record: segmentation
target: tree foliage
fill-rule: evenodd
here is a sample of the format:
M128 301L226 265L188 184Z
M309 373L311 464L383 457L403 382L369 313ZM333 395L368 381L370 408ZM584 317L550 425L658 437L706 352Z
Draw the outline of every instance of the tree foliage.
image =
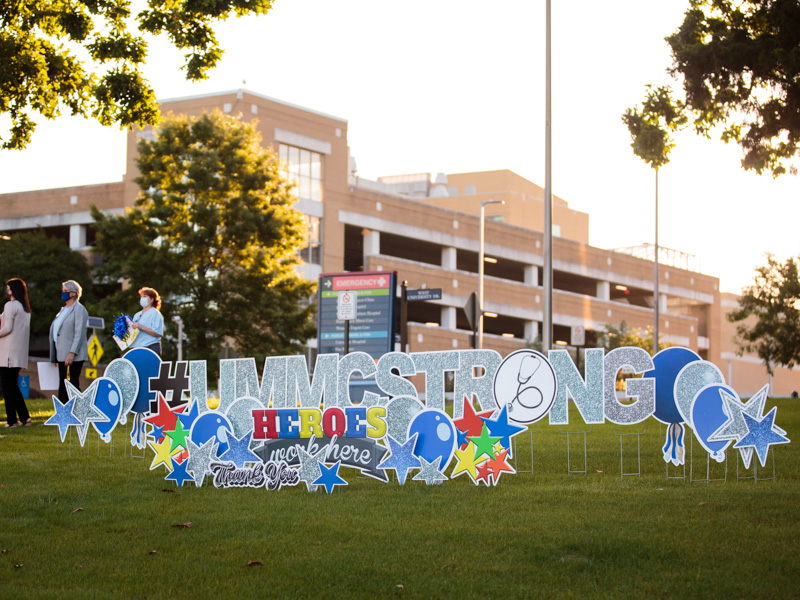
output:
M49 237L41 230L27 233L11 234L8 239L0 239L0 280L3 284L12 277L18 277L26 281L31 309L31 336L47 335L51 322L63 304L61 300L61 283L71 279L76 281L83 287L83 296L81 302L90 306L94 301L92 290L92 283L87 262L83 255L69 248L62 240Z
M656 170L669 162L669 155L675 144L672 139L671 135L687 123L687 118L683 111L684 107L680 101L672 100L670 88L646 86L648 91L641 110L636 107L627 109L622 118L630 133L632 140L631 146L635 154Z
M540 335L537 335L534 339L528 340L524 347L524 348L531 349L535 350L539 352L544 353L543 345L543 341Z
M11 119L8 133L1 138L3 149L22 149L28 144L36 125L32 115L36 113L47 118L54 118L66 110L73 115L91 116L104 125L155 124L159 117L154 92L140 71L147 58L146 36L165 35L173 46L186 52L184 70L188 80L201 80L223 55L211 26L232 16L265 14L271 7L272 0L146 0L141 11L133 15L130 0L9 0L0 3L0 113Z
M164 318L181 315L189 342L186 356L195 359L213 359L224 345L232 344L240 355L260 357L298 352L315 333L314 306L308 302L314 291L314 284L301 278L296 271L298 249L305 243L306 225L302 214L294 209L290 183L281 174L276 156L260 147L261 138L254 126L217 111L197 117L166 117L155 141L139 141L137 162L141 175L137 180L141 191L135 207L122 216L108 216L93 208L97 231L96 251L107 260L97 274L106 281L129 280L131 289L118 291L103 301L107 313L129 312L138 302L135 291L144 286L155 287L164 298Z
M767 264L757 268L753 284L744 289L739 302L739 308L728 314L728 319L737 324L737 342L741 353L747 352L757 354L764 362L771 375L774 365L780 365L790 368L800 363L800 259L789 258L781 264L773 255L767 254Z
M666 39L670 46L673 62L669 72L682 86L684 100L671 102L664 110L686 112L698 134L709 137L715 128L721 127L721 139L726 142L736 141L743 151L742 167L760 174L768 170L775 177L790 171L795 173L800 135L800 3L796 0L690 0L690 6L679 29Z
M654 347L653 338L654 334L652 325L642 329L633 328L627 325L626 321L622 321L619 326L608 324L605 327L606 331L597 331L597 347L605 348L606 352L621 347L640 347L651 353ZM658 350L662 350L670 346L670 344L662 341L659 336Z

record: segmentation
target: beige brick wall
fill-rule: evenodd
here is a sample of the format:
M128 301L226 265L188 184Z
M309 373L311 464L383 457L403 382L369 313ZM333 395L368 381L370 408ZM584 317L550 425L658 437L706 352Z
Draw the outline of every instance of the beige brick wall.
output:
M93 205L103 210L123 207L123 186L121 182L104 184L32 191L4 194L0 196L1 219L12 219L85 212Z

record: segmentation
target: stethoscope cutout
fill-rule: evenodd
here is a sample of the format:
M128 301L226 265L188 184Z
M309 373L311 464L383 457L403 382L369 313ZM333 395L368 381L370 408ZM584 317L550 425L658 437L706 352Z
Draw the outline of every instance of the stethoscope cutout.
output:
M528 385L535 374L541 366L541 360L538 356L526 355L521 360L517 377L518 385L516 394L509 404L509 410L512 411L515 403L520 405L523 409L536 409L541 405L544 399L541 390L536 386L532 384Z

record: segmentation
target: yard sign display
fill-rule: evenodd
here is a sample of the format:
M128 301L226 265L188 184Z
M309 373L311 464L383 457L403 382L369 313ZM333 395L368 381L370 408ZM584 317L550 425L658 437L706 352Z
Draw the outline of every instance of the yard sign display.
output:
M533 350L519 350L503 358L494 350L472 350L384 354L377 360L365 352L318 355L312 378L304 356L268 357L260 370L252 357L220 360L219 405L212 410L207 403L207 361L162 362L150 349L138 348L111 362L103 375L82 392L68 384L69 401L64 405L53 395L55 414L44 424L58 427L62 443L70 427L74 427L83 446L90 425L106 443L116 425L131 419L131 444L151 452L150 466L180 487L188 482L220 488L251 487L273 490L304 484L309 491L347 486L343 467L384 483L422 481L431 486L462 476L476 485L493 486L516 471L511 463L513 438L547 416L550 424L568 425L568 401L572 401L586 424L609 422L622 425L638 424L651 416L668 425L663 450L665 462L684 464L686 425L711 457L722 462L728 449L739 452L747 468L755 456L764 467L770 446L789 442L785 431L775 424L777 406L765 414L768 385L744 403L727 384L718 368L689 349L673 347L651 356L642 348L628 347L611 350L587 349L584 377L566 350L551 350L547 356ZM349 396L350 377L373 378L381 393L365 392L362 402L354 405ZM453 372L454 398L452 418L445 410L445 372ZM624 369L641 376L627 379L623 398L618 398L615 387L617 374ZM425 401L406 377L425 374Z

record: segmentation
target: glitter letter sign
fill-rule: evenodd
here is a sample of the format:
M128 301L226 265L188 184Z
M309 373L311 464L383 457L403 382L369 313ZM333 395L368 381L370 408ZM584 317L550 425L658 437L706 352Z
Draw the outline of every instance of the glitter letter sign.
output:
M785 431L775 424L777 407L765 413L767 385L746 403L728 386L718 368L686 348L669 348L652 357L642 348L625 347L612 350L588 349L583 375L565 350L552 350L548 356L526 348L502 357L493 350L473 350L385 354L376 362L367 352L354 352L341 358L336 354L319 354L311 376L304 356L268 357L260 372L252 357L220 361L220 404L209 406L206 361L162 362L154 352L131 353L110 363L102 377L83 393L68 384L69 402L63 404L53 396L55 414L44 424L58 427L61 441L73 426L83 446L91 424L103 441L109 442L115 426L131 417L131 443L154 453L149 467L177 485L209 483L218 488L254 487L272 491L303 484L309 492L324 489L327 493L348 485L343 467L384 483L436 485L463 476L476 485L497 486L503 474L515 474L512 464L513 438L549 415L550 424L568 425L570 398L586 424L609 422L622 425L640 423L652 416L667 425L663 460L682 465L687 424L710 457L722 461L728 448L738 450L746 467L755 456L765 466L770 446L789 442ZM374 381L379 393L367 392L358 404L349 395L352 374ZM444 392L449 373L452 378L454 394L451 417ZM426 390L418 390L408 377L423 376ZM619 373L630 375L618 386Z

